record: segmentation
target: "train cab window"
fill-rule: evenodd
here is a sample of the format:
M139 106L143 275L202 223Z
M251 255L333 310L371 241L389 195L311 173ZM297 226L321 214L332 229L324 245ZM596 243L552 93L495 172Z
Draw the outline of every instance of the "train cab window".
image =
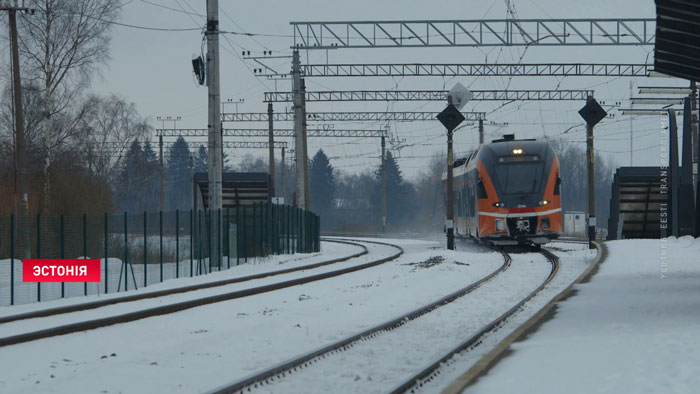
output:
M559 195L560 193L560 189L561 179L558 174L557 176L554 188L554 195Z
M487 199L488 197L486 190L481 179L478 179L477 184L477 198L480 199Z
M496 175L501 188L506 195L534 193L540 191L543 168L543 164L540 162L523 163L513 162L514 163L500 164L496 166Z

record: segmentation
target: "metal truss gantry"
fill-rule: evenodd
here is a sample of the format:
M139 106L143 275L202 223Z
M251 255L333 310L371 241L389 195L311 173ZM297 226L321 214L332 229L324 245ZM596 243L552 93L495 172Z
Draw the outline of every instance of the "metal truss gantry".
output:
M387 137L387 130L381 130L325 129L307 129L307 137L349 137L353 138L374 137ZM166 137L208 137L208 129L156 129L156 135ZM223 129L223 137L269 137L269 129L252 129ZM294 129L275 129L273 132L274 137L294 137Z
M306 114L306 121L418 121L435 121L438 112L315 112ZM270 119L268 113L222 113L222 122L266 122ZM273 113L273 121L294 121L294 114L291 112ZM467 121L485 120L485 112L462 112Z
M653 64L604 64L582 63L538 64L440 64L407 63L403 64L319 64L301 65L301 72L306 77L424 77L428 76L443 77L496 76L585 76L608 77L622 76L626 77L647 76L654 70ZM271 77L287 77L287 74L280 74L270 73L261 75Z
M125 155L129 150L132 144L125 144L113 142L108 142L106 143L102 143L102 149L98 149L96 152L97 156L104 155L113 157ZM266 141L226 141L222 143L222 148L234 149L238 148L243 149L268 149L270 144ZM279 149L286 149L289 143L282 141L274 141L274 148ZM200 145L206 147L206 142L191 142L189 148L192 149L198 149ZM202 136L207 137L208 135L208 129L181 129L183 130L202 130ZM163 146L172 146L176 142L163 142ZM180 129L157 129L168 131L176 130L179 131ZM164 133L163 132L163 137L169 136ZM187 135L179 134L177 136L185 136Z
M595 19L534 19L448 20L362 21L295 22L289 22L293 29L294 43L293 48L300 49L377 48L416 47L539 46L586 45L653 45L655 40L655 18Z
M358 101L447 101L448 91L444 90L363 90L359 91L305 91L305 101L310 102ZM502 101L525 100L541 101L548 100L552 101L573 100L579 101L586 100L587 96L593 95L593 90L473 90L471 100L478 101ZM264 102L292 102L293 92L264 92Z

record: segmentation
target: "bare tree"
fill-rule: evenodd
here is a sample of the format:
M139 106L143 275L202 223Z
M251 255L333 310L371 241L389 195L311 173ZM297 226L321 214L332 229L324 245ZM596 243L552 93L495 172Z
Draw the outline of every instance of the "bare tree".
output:
M81 142L77 149L82 153L88 172L101 179L108 182L116 178L124 157L132 142L137 139L142 140L146 139L151 130L146 120L140 116L134 104L116 95L105 97L90 94L83 103L85 114L78 124L76 129Z
M50 182L51 150L64 139L55 139L54 116L66 110L89 84L91 75L108 60L111 22L117 18L120 8L120 0L45 0L34 2L35 15L26 15L20 18L20 46L27 77L41 86L44 96L44 164L43 168L44 192L42 211L47 212L49 208L51 186ZM70 126L66 130L73 130Z

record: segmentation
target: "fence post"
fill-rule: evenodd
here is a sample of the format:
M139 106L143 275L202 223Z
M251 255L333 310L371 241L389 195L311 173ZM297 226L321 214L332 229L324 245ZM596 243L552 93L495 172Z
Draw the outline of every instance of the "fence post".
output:
M258 243L257 222L257 203L254 202L252 207L253 211L252 219L253 225L253 243L254 249L253 253L257 255L258 247Z
M263 219L263 203L261 202L257 205L259 205L259 215L258 213L259 226L258 231L259 229L258 252L259 257L264 255L263 245L264 239L263 241L264 236Z
M205 224L208 231L209 231L208 236L206 240L206 244L208 247L208 263L209 267L208 271L206 271L206 264L205 267L205 272L210 272L211 272L212 252L211 245L212 247L211 241L211 237L215 235L211 232L211 224L213 219L211 206L210 207L207 214L209 221L209 225L206 224L207 221L205 217Z
M198 273L201 273L202 265L202 225L201 221L202 211L198 209L197 214L197 222L198 244Z
M159 210L159 225L160 247L160 282L163 282L163 212Z
M15 217L13 213L10 217L10 256L11 260L10 265L10 304L14 306L14 254L15 256L14 249L14 243L15 237L14 233L15 221Z
M190 209L190 277L193 277L193 263L195 250L194 239L194 228L193 213L193 209Z
M37 214L37 259L41 259L41 242L40 237L41 239L40 222L40 214ZM37 302L41 302L41 282L37 282Z
M275 231L277 228L277 223L276 221L277 217L275 214L275 205L270 202L270 209L271 225L270 229L271 243L272 249L271 251L273 255L278 254L277 251L278 240L276 236Z
M64 259L65 250L64 245L64 215L60 215L60 259ZM61 282L61 298L65 298L65 282Z
M240 244L241 232L240 219L239 221L240 215L240 203L237 203L236 207L235 208L235 222L237 231L236 232L236 265L240 265Z
M108 277L109 279L108 272L108 214L104 212L104 251L105 251L104 255L104 259L105 269L104 267L105 275L105 294L108 294Z
M218 235L217 239L218 241L217 252L221 256L223 256L222 252L223 248L222 234L223 220L222 222L223 209L216 209L216 226ZM218 259L219 266L218 267L218 271L221 271L223 267L223 258Z
M296 216L297 208L295 207L291 207L291 217L292 215L291 222L292 241L291 244L291 254L295 254L297 249L296 246Z
M88 259L87 252L87 216L85 212L83 215L83 241L84 239L83 247L83 251L84 259ZM84 295L87 296L87 282L84 282Z
M243 206L243 246L244 262L247 263L248 252L247 245L247 236L248 238L247 231L247 207Z
M230 255L231 251L230 238L230 212L228 206L226 209L226 227L224 231L225 235L226 242L227 248L227 268L230 269Z
M143 251L144 251L143 263L144 275L144 287L148 286L147 285L147 256L148 252L147 245L147 211L144 211L143 219L144 237Z
M271 202L267 202L268 222L268 245L269 253L275 255L274 248L274 214Z
M179 278L179 211L177 208L175 212L176 216L175 218L176 236L176 278Z
M125 291L128 291L128 236L127 217L127 213L125 210L124 215L124 264L123 262L124 269ZM121 277L121 272L120 275Z

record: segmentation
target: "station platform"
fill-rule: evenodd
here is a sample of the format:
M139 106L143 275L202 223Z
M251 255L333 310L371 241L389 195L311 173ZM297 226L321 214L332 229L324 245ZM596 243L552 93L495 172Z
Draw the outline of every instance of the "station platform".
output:
M682 238L610 241L606 243L609 254L590 281L576 286L574 295L557 304L549 318L523 339L510 345L509 353L464 392L469 393L696 393L700 385L700 334L700 239Z

